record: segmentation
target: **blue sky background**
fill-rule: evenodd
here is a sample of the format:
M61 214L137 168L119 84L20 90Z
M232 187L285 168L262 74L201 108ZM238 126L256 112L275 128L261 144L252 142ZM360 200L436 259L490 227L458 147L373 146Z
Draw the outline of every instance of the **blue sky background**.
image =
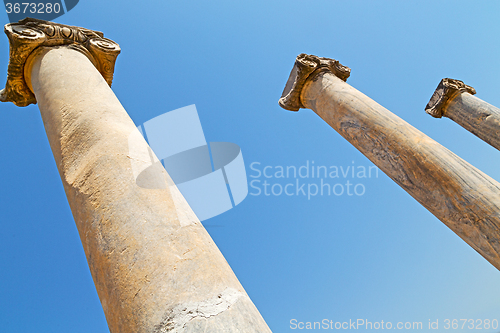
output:
M484 1L473 4L468 1L213 1L112 1L82 0L72 11L58 18L57 22L103 31L105 35L120 44L123 53L117 59L113 90L137 125L168 111L196 103L207 141L234 142L241 147L250 180L256 175L249 164L260 161L261 166L303 166L307 161L326 166L372 166L368 160L309 109L294 113L281 109L277 103L297 55L304 52L337 59L353 70L347 82L494 178L500 181L500 153L451 121L431 118L423 110L442 77L460 79L477 89L477 97L500 107L499 22L500 2ZM440 332L446 319L500 319L500 274L497 270L380 171L378 178L349 180L366 186L364 196L282 196L250 195L234 209L203 222L273 332L290 332L290 319L304 322L324 320L342 321L357 320L404 322L439 320ZM0 324L3 332L109 332L36 105L22 108L5 103L0 105L0 169L1 175L0 198ZM0 39L0 71L6 79L8 60L8 41L6 36ZM268 179L270 183L288 184L296 179ZM345 183L346 179L325 179L332 184ZM8 22L7 14L2 15L3 24Z

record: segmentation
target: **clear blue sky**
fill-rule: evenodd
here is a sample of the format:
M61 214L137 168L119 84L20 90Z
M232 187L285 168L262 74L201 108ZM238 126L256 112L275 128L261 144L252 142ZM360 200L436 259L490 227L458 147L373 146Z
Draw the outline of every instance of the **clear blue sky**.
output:
M334 58L353 70L347 82L494 178L500 181L500 153L448 119L433 119L423 110L439 81L446 76L462 80L477 89L477 97L500 107L499 1L378 1L140 1L110 1L84 0L56 22L98 30L121 45L122 53L117 60L113 90L137 125L179 107L196 104L207 140L233 142L240 145L250 181L261 180L250 166L301 166L307 163L331 167L372 166L369 161L309 109L294 113L281 109L277 103L297 54L304 52ZM324 179L332 184L347 182L364 184L364 195L317 196L255 195L256 189L236 208L203 222L273 332L292 332L290 321L344 321L363 319L373 322L419 322L438 321L442 332L445 319L500 319L500 274L497 270L380 171L379 177ZM2 332L109 332L36 105L22 108L5 103L0 105L0 121L4 124L0 133L0 201L2 228L0 235L0 324ZM0 38L0 73L6 78L8 59L7 36ZM296 183L296 179L280 179L268 178L270 184ZM320 179L299 179L310 184ZM0 15L7 24L7 14Z

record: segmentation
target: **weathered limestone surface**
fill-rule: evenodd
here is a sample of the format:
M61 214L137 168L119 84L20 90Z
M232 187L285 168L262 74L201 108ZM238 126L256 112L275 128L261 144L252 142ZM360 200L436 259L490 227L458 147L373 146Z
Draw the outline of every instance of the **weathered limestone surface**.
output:
M500 150L500 109L474 96L476 92L472 87L465 85L462 81L446 78L441 81L426 107L425 111L434 117L439 118L443 116L448 117L464 128L492 146Z
M392 113L336 76L331 69L332 60L303 54L298 56L297 61L279 103L285 108L295 111L298 105L313 110L334 129L354 146L400 186L498 269L500 269L500 184ZM303 68L308 68L306 76L300 76Z
M80 43L57 43L38 47L26 59L25 69L28 86L38 102L46 131L87 258L88 262L111 332L271 332L213 241L176 188L170 186L160 189L148 189L137 186L131 167L131 148L149 150L148 145L140 135L129 135L138 130L112 91L105 79ZM27 26L17 25L8 27L22 37ZM162 167L159 174L167 182L172 182ZM43 36L43 30L34 25L28 28ZM103 46L116 49L117 45L109 41ZM151 163L146 160L133 163ZM20 98L23 105L27 99Z

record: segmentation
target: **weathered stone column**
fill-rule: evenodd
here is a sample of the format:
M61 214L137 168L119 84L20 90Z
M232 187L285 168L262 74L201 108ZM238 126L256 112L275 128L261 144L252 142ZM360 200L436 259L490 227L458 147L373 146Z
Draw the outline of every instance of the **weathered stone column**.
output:
M447 117L451 119L464 128L492 146L500 150L500 109L472 95L476 93L475 89L458 80L446 78L441 80L425 109L427 113L436 118Z
M406 191L498 269L500 269L500 184L424 134L345 82L351 70L343 66L335 60L302 54L297 59L280 101L282 107L295 112L301 108L310 108Z
M31 19L27 19L15 24L8 24L5 29L11 44L7 85L0 95L1 101L11 101L20 106L38 102L46 131L87 258L88 262L111 332L271 332L213 241L176 188L171 186L155 189L149 189L138 186L132 170L133 165L150 163L149 157L156 159L134 124L110 88L115 59L120 50L117 44L103 37L102 33L80 28ZM157 168L158 174L151 176L171 182L163 168ZM150 151L142 161L137 151Z

